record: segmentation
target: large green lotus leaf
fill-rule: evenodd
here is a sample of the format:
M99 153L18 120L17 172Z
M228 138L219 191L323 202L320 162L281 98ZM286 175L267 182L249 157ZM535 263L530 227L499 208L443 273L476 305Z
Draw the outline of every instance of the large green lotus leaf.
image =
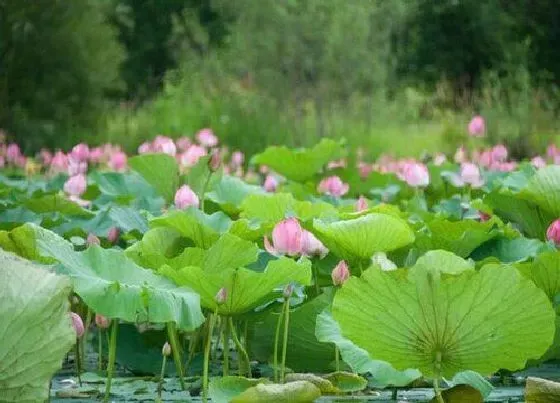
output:
M279 295L275 290L283 285L294 282L304 285L310 285L312 280L311 261L304 259L298 262L285 257L269 262L264 272L257 272L244 268L237 268L225 269L218 272L210 272L200 267L193 266L175 269L165 265L160 269L160 273L170 278L179 285L189 287L196 291L200 296L202 306L214 311L218 307L218 313L224 315L237 315L248 312ZM227 291L227 297L226 302L218 306L214 297L223 286Z
M312 403L322 395L319 388L312 383L307 381L297 381L284 384L273 384L261 383L247 389L239 395L233 398L230 403L268 403L272 402L279 403Z
M83 217L90 217L95 216L93 212L86 210L74 202L71 201L59 194L51 194L49 195L44 195L37 197L33 197L25 201L24 206L34 212L43 214L45 213L58 212L68 216Z
M227 269L243 267L249 265L257 260L259 249L253 242L247 241L227 233L223 235L206 251L202 266L206 273L211 274L215 274Z
M325 202L317 201L314 203L307 201L298 201L290 193L276 193L272 194L266 193L264 194L252 194L246 197L241 206L242 211L240 215L243 218L269 224L274 224L282 220L288 216L295 216L304 221L318 217L336 217L338 214L334 206Z
M471 256L474 260L479 261L492 257L496 258L503 263L511 263L520 262L535 257L546 245L542 242L536 239L531 239L523 237L512 239L502 237L498 237L485 243L480 246L471 253Z
M209 383L209 395L213 403L229 403L234 398L249 388L261 383L268 383L268 379L250 379L238 376L224 376L226 377L212 378Z
M128 160L128 163L133 170L137 172L169 203L173 202L175 193L179 186L179 170L177 162L172 156L161 153L156 154L146 154L133 157Z
M533 238L544 240L548 225L557 217L553 214L540 208L534 203L530 201L522 199L516 194L509 191L501 191L487 194L484 199L484 203L492 207L495 213L506 220L516 223L525 234Z
M187 246L187 241L175 230L171 228L161 227L157 227L151 229L145 233L142 239L134 244L125 251L126 255L140 265L148 268L157 269L165 264L173 265L170 263L184 251Z
M479 222L471 220L452 221L436 218L426 224L426 227L416 233L416 245L422 251L427 251L437 249L441 249L449 251L463 258L468 257L472 251L485 242L499 235L500 231L496 229L494 221L483 222Z
M389 215L373 213L346 221L326 222L317 219L313 221L314 232L318 239L322 241L329 250L340 258L349 260L362 259L370 259L374 253L391 251L412 243L414 239L414 234L405 221Z
M535 283L535 285L546 293L551 302L555 302L555 298L560 292L560 252L555 251L553 252L546 252L542 253L531 263L520 264L516 266L521 273Z
M251 185L236 177L224 175L219 182L214 185L213 190L207 193L205 197L220 206L226 213L232 214L236 214L240 212L242 202L248 195L264 193L264 189L259 186Z
M435 274L445 274L456 275L468 270L474 270L474 264L465 260L450 252L442 250L433 250L426 253L418 259L413 267L409 271L409 276L414 276L420 270L422 276L425 271L429 271Z
M193 241L196 246L205 249L209 248L219 237L221 233L227 232L231 225L231 220L223 212L218 212L208 215L193 207L183 210L170 211L167 215L155 218L150 221L151 227L163 227L175 229L184 237Z
M0 401L5 402L40 402L48 400L50 379L61 366L63 358L74 343L76 335L70 321L68 298L71 292L71 285L68 279L51 273L41 267L0 250L0 341Z
M556 217L560 216L560 166L556 165L550 165L542 169L539 169L529 181L527 186L520 191L519 196L534 203L538 206L546 211L552 213Z
M229 232L230 233L244 239L252 241L262 240L263 236L270 230L266 226L262 226L258 220L249 220L244 218L240 218L232 222Z
M130 207L118 206L114 205L110 206L109 215L112 221L113 226L117 227L121 230L125 232L136 230L142 233L146 232L149 228L148 224L148 220L142 215L137 210Z
M291 149L285 146L273 146L269 147L263 152L252 157L252 163L268 166L273 170L289 179L299 182L303 182L312 178L330 161L341 158L345 152L341 143L328 139L323 139L311 149Z
M395 386L399 387L408 385L413 381L423 376L417 369L407 369L403 371L398 371L387 362L373 359L367 351L359 347L347 338L342 335L339 324L334 320L330 312L324 311L317 316L315 332L317 338L320 342L327 343L333 343L338 347L342 359L351 367L354 372L363 374L370 373L372 377L372 385L378 388L383 388L389 386Z
M332 310L334 318L339 322L343 335L379 359L390 362L396 369L417 368L427 377L432 377L440 355L441 375L449 379L458 372L470 369L488 375L501 368L515 370L523 367L527 359L540 357L548 348L554 336L554 311L545 294L511 266L485 266L479 272L466 271L459 275L438 278L429 271L419 272L411 279L400 279L382 271L371 269L366 271L361 278L351 277L336 294Z
M331 302L332 296L325 294L321 295L293 309L290 314L287 355L286 360L286 365L293 370L299 372L313 372L324 373L334 369L335 351L334 346L319 342L316 337L316 318ZM273 362L273 343L277 321L279 316L278 312L267 311L252 320L249 335L249 341L250 355L261 362Z

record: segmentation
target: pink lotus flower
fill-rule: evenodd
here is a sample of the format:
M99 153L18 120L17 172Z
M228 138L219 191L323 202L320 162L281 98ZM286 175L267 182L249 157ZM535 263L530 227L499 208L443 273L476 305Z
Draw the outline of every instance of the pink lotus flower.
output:
M185 136L183 136L176 140L176 145L178 149L182 151L186 151L190 146L192 144L191 139Z
M87 161L80 161L71 156L68 160L67 171L69 176L73 176L81 174L86 174L88 169L88 165Z
M531 159L531 163L536 169L540 169L545 167L547 164L545 160L541 156L537 156Z
M83 322L80 316L74 312L70 312L71 317L73 326L77 336L79 338L83 336L85 330Z
M12 143L7 146L6 151L6 160L10 163L16 163L17 161L21 156L21 151L19 145L14 143Z
M355 208L355 209L357 212L361 212L367 210L368 208L368 202L366 198L362 196L360 196L356 203Z
M50 166L50 170L55 173L59 173L66 172L68 167L68 163L67 156L61 151L57 151L54 155L51 161Z
M236 168L242 166L244 162L245 158L244 154L240 151L234 151L231 157L231 165Z
M343 260L341 260L335 267L332 271L331 273L331 277L332 281L335 286L340 286L349 279L350 275L350 272L347 263Z
M462 146L457 149L455 154L454 157L454 161L457 163L461 163L466 161L467 159L466 151L464 147Z
M119 238L120 234L120 229L117 227L111 227L108 232L107 239L109 242L113 244L117 242Z
M201 157L206 156L208 152L205 148L195 144L193 144L182 154L180 158L180 162L183 167L191 167L197 164L197 163Z
M507 149L504 145L500 144L493 147L491 153L492 157L492 161L495 161L502 162L506 161L508 156L508 151Z
M478 212L479 216L481 222L486 222L491 219L491 215L481 211Z
M202 146L207 147L215 147L218 143L218 139L214 134L212 130L208 128L207 128L200 130L196 135L196 137L198 141Z
M90 151L88 145L84 143L80 143L80 144L74 146L69 154L69 156L73 159L78 162L87 162L89 155Z
M143 142L138 148L138 154L145 154L150 153L154 150L152 150L152 145L148 142Z
M214 150L211 155L210 160L209 158L208 165L209 167L212 172L216 172L220 167L222 162L220 153L216 150Z
M182 185L177 191L175 195L174 202L175 206L179 209L185 209L190 206L193 206L198 208L199 204L199 198L191 188L187 185Z
M266 250L273 255L281 255L296 256L302 254L303 244L303 230L299 222L296 218L289 218L277 223L272 232L272 246L269 241L267 236L264 237L264 245Z
M446 154L438 153L434 156L434 161L433 159L434 165L439 166L443 165L447 160L447 159L445 155Z
M50 165L51 162L53 157L52 153L48 150L44 148L40 150L39 157L43 165L46 166Z
M100 240L95 234L91 233L89 233L86 239L86 245L89 246L96 245L100 245Z
M553 222L550 225L547 230L546 235L547 239L555 244L557 247L560 246L560 219L558 219Z
M117 151L111 155L108 164L111 169L118 172L121 172L127 169L127 157L125 153L121 151Z
M83 174L79 174L69 178L65 183L63 187L64 191L69 195L74 196L81 196L86 190L87 186L87 182L86 178Z
M263 186L266 192L274 192L276 191L279 184L279 183L275 176L270 174L266 176Z
M485 167L489 167L492 165L493 161L493 156L491 151L487 150L485 150L480 154L478 158L478 162L481 166Z
M157 153L163 153L167 154L171 156L176 156L176 146L172 139L165 136L159 135L154 139L153 146L153 150Z
M336 197L341 197L349 191L349 185L345 183L337 176L331 176L326 178L325 178L319 183L318 188L318 192Z
M358 169L360 178L365 179L367 178L374 169L374 165L363 162L359 162L358 165Z
M215 297L215 300L218 305L221 305L225 303L228 295L227 290L225 287L221 287L223 288L220 288Z
M474 188L481 187L484 183L483 178L482 180L479 168L475 164L471 163L462 163L460 173L460 178L464 184L470 184Z
M111 322L111 320L103 315L97 314L95 316L95 322L97 327L101 329L105 329L109 327Z
M472 118L468 125L468 131L470 136L475 137L483 137L485 133L485 121L483 117L477 115Z
M560 150L558 148L555 144L550 144L547 148L547 155L550 159L554 159L556 156L560 154Z
M89 161L93 164L98 164L102 161L104 156L104 152L102 148L100 147L96 147L92 149L91 148L89 155Z
M430 181L429 171L425 165L421 163L409 163L405 165L403 172L404 179L409 186L416 187L425 187L429 185Z
M327 255L329 251L314 235L314 234L306 230L301 230L303 231L302 236L302 255L307 256L318 256L323 258Z

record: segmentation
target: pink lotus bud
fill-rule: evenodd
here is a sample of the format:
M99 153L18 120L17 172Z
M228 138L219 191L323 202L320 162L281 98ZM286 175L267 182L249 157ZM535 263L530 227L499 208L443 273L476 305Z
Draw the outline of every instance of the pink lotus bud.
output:
M404 166L403 173L404 179L409 186L416 187L424 187L428 186L430 182L430 178L429 173L427 168L424 164L420 163L409 163Z
M358 167L359 174L360 178L365 179L367 178L374 169L374 165L363 162L359 162Z
M68 162L67 160L67 156L61 151L57 151L51 160L50 165L50 169L52 172L59 173L67 171Z
M71 158L68 158L68 162L67 171L69 176L73 176L81 174L86 174L88 169L88 165L87 161L79 161L73 158L73 157L69 157Z
M182 185L177 191L175 195L174 201L176 208L181 209L185 209L190 206L194 206L198 208L199 204L199 199L192 189L187 185Z
M339 176L331 176L324 179L319 183L318 188L318 192L336 197L340 197L347 193L349 189L349 184L343 183Z
M86 190L87 186L87 182L86 178L83 174L79 174L71 177L66 181L63 187L64 191L69 195L74 196L81 196Z
M469 184L473 187L481 187L484 183L484 182L481 176L479 168L475 164L466 162L461 165L460 176L462 183Z
M486 222L491 219L491 215L481 211L478 212L479 216L481 222Z
M302 254L306 256L319 256L323 258L327 255L329 251L314 235L314 234L306 230L303 230L302 237Z
M191 167L197 164L200 158L209 154L205 148L195 144L192 144L180 157L180 164L184 167Z
M475 137L483 137L485 133L485 121L483 117L477 115L472 118L468 125L468 131L470 136Z
M18 159L19 159L21 155L21 151L19 145L14 143L12 143L7 146L6 151L6 160L10 163L16 163Z
M488 167L492 165L493 161L493 156L491 151L487 150L481 153L478 158L478 162L481 166L486 167Z
M120 235L120 231L118 227L113 227L109 229L108 233L107 238L109 242L114 244L115 243L118 241Z
M118 172L121 172L127 169L127 157L125 153L121 151L118 151L112 154L111 155L108 164L111 169Z
M462 146L457 149L455 154L454 157L454 161L457 163L461 163L466 161L467 157L465 148Z
M362 196L360 196L356 203L355 210L358 212L364 211L368 209L368 202L366 198Z
M162 355L167 357L171 355L171 347L169 343L167 342L166 341L162 349Z
M167 154L171 156L176 156L176 146L172 139L168 137L159 135L154 139L153 146L153 150L157 153L163 153Z
M73 327L74 327L76 334L78 338L82 337L85 331L83 322L80 316L74 312L70 312Z
M52 153L47 149L44 148L40 150L39 157L43 165L47 166L50 165L51 162L53 157Z
M438 153L434 156L434 161L433 159L434 165L439 166L443 165L447 160L447 159L445 155L446 154Z
M69 153L71 158L78 162L87 162L89 155L90 151L88 145L84 143L80 143L72 148L71 152Z
M217 293L215 297L216 303L219 305L221 305L225 303L228 295L227 290L225 287L222 287Z
M508 152L507 148L503 145L502 144L498 144L492 148L491 155L492 153L492 160L501 162L506 161L508 156Z
M540 156L535 156L537 157L532 158L531 163L536 169L540 169L545 167L547 165L545 160Z
M335 267L332 271L331 274L332 281L335 286L339 286L343 284L350 276L350 272L347 263L343 260L341 260Z
M221 163L221 158L220 154L218 150L214 150L211 155L211 157L208 163L209 167L212 172L216 172L220 167Z
M95 316L95 322L97 327L101 329L105 329L109 327L111 323L111 320L103 315L97 314Z
M198 141L202 146L207 147L215 147L218 143L218 139L214 134L212 130L208 128L207 128L200 130L196 135L196 137Z
M188 149L192 143L190 138L186 137L187 136L183 136L176 140L176 145L179 150L184 151Z
M243 165L245 157L243 153L240 151L234 151L231 157L231 163L233 167L239 167Z
M144 154L151 153L152 151L152 145L148 142L143 142L138 148L138 154Z
M95 234L91 233L89 233L86 239L86 242L87 246L98 245L100 245L100 240Z
M266 176L263 186L266 192L274 192L276 191L279 184L279 183L275 176L270 174Z
M89 162L93 164L98 164L103 160L104 156L104 152L102 148L100 147L96 147L92 149L91 148L89 155Z
M303 244L302 240L303 236L303 230L299 222L296 218L289 218L277 223L272 232L272 239L273 245L270 244L267 237L264 238L265 249L270 253L274 255L282 255L295 256L301 254Z
M558 219L551 223L547 230L546 235L546 236L548 240L553 242L556 246L560 246L560 219Z
M283 296L285 299L289 299L292 295L294 290L294 286L292 284L288 284L284 287L283 292Z

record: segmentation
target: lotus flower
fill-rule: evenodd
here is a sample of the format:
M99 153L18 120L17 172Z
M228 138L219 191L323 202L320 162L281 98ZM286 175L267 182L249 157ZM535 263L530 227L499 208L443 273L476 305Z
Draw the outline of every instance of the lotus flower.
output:
M279 183L275 176L270 174L266 176L263 186L266 192L274 192L276 191L279 184Z
M79 338L83 336L85 330L83 322L81 318L78 314L74 312L70 312L71 317L73 326L77 336Z
M127 169L127 157L125 153L121 151L116 151L118 152L113 153L110 158L108 164L111 169L118 172L121 172Z
M60 150L56 152L51 160L50 165L50 170L55 173L58 173L67 172L68 162L67 156Z
M498 144L492 148L491 155L492 153L492 160L495 161L502 162L506 161L508 156L508 152L507 148L503 145L502 144Z
M540 156L537 156L531 159L531 163L536 169L540 169L545 167L547 165L545 160Z
M101 329L105 329L109 327L111 322L112 321L108 318L100 314L96 314L95 317L95 322L97 327Z
M409 163L405 165L403 172L404 179L409 186L416 187L424 187L428 186L430 182L430 178L429 173L427 168L424 164L418 163Z
M75 157L69 157L68 160L67 171L69 176L73 176L81 174L86 174L88 169L88 165L87 161L80 161L74 158Z
M231 157L231 162L232 166L236 168L242 166L244 162L245 157L243 153L240 151L234 151Z
M277 223L272 232L272 246L266 236L264 240L265 249L270 253L274 255L285 255L292 256L301 255L303 248L303 230L299 222L296 218L289 218Z
M52 153L48 150L44 148L40 150L39 157L43 165L46 166L50 165L53 157Z
M490 220L491 216L490 214L480 211L478 212L479 216L481 222L488 222L486 221Z
M215 300L218 305L221 305L225 303L228 295L227 290L225 287L221 287L223 288L220 288L215 297Z
M143 142L138 148L138 154L145 154L150 153L154 150L152 150L152 146L150 143L146 142Z
M174 202L175 206L179 209L186 209L187 207L194 206L198 208L199 204L199 198L191 188L187 185L182 185L177 191L175 195Z
M84 143L80 143L80 144L74 146L69 154L69 156L77 162L87 162L90 152L88 145Z
M190 146L192 144L191 139L185 136L183 136L176 140L176 145L178 149L182 151L186 151Z
M343 260L341 260L335 267L332 271L331 273L331 277L332 281L335 286L340 286L345 282L347 281L350 276L350 272L347 263Z
M172 139L166 136L158 135L154 140L153 145L153 149L155 152L167 154L171 156L176 156L176 146Z
M102 148L100 147L96 147L92 149L91 148L89 155L89 161L93 164L98 164L103 160L104 156L104 152Z
M465 148L462 146L456 150L454 157L454 161L457 163L461 163L466 161L467 157Z
M445 155L446 154L438 153L434 156L434 161L433 159L434 165L439 166L443 165L447 160L447 159Z
M484 182L481 176L479 168L475 164L471 163L464 163L461 165L460 176L461 181L465 184L469 184L474 188L482 186Z
M319 256L322 258L328 254L329 250L324 246L322 242L317 239L314 234L306 230L303 230L302 237L302 254L306 256Z
M172 351L171 348L170 344L167 342L165 342L164 346L162 348L162 355L167 357L170 356Z
M546 235L546 236L548 240L553 242L557 247L560 246L560 219L558 219L551 223L547 230Z
M483 117L477 115L472 118L468 125L468 131L470 136L475 137L483 137L485 133L485 121Z
M214 134L212 130L208 128L207 128L200 130L196 135L196 137L198 141L202 146L209 147L215 147L218 143L218 139Z
M359 212L364 211L368 209L368 202L366 198L362 196L360 196L356 203L355 208L357 212Z
M120 235L120 231L118 227L113 227L109 229L107 237L108 241L114 244L115 243L118 241Z
M89 246L96 245L100 245L100 240L97 236L92 233L89 233L86 239L86 245Z
M87 186L87 182L86 178L83 174L79 174L71 177L66 181L63 187L64 191L71 196L81 196L86 190Z
M343 183L341 179L337 176L331 176L324 179L319 183L318 188L318 192L336 197L340 197L347 193L349 189L349 184Z
M18 160L21 156L21 151L19 145L14 143L12 143L7 146L6 153L6 160L10 163L17 163Z
M194 166L198 162L200 158L209 154L205 148L195 144L193 144L182 154L180 158L180 162L183 167L190 167Z
M216 150L213 151L210 158L208 164L209 167L212 172L215 172L220 168L221 164L221 157L220 153Z

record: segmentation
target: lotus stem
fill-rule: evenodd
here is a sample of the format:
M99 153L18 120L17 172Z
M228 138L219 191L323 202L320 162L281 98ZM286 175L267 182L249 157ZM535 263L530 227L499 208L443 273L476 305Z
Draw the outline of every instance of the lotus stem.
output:
M229 316L228 321L231 335L239 354L242 355L247 364L247 374L250 379L252 376L250 364L250 360L246 350L245 349L238 339L236 331L233 323L233 319ZM242 367L241 363L242 361L241 357L239 357L239 370L240 376L242 373Z
M284 307L285 311L284 315L285 317L284 326L283 343L282 358L280 378L280 382L283 383L285 382L285 376L287 348L288 338L289 324L290 306L289 302L289 298L285 298Z
M433 385L435 393L436 398L438 402L439 403L445 403L445 402L441 393L441 390L439 386L439 380L441 376L441 352L437 350L436 355L436 359L434 365L434 374Z
M214 172L210 171L206 179L202 188L199 196L200 204L200 209L204 214L205 210L204 211L205 204L205 195L208 185L213 174L213 173Z
M83 363L85 362L85 356L86 348L85 348L88 338L89 329L91 325L92 319L92 313L91 308L87 307L86 319L84 329L84 333L83 337L79 339L79 343L81 343L82 347L80 348L81 358L80 362Z
M203 402L207 403L208 399L208 385L209 363L211 346L214 327L214 315L212 312L209 316L208 332L205 346L204 355L203 378Z
M80 347L80 340L78 339L76 340L75 349L75 359L76 371L78 380L80 387L82 386L81 375L81 366Z
M222 334L223 338L222 345L223 343L223 375L224 377L229 375L229 327L227 324L223 326L222 330L223 330ZM224 319L224 324L225 322L225 317Z
M158 384L158 389L157 393L158 397L158 401L161 401L161 396L163 384L165 373L166 364L167 360L167 356L165 355L163 355L162 365L160 374L160 378Z
M188 370L193 359L195 354L199 339L200 335L202 331L202 327L199 327L194 331L189 340L189 352L187 360L184 368L185 374L188 374Z
M102 357L103 351L102 329L98 326L98 370L101 371L103 370L103 361Z
M108 356L107 373L107 379L104 400L105 403L109 402L111 386L111 383L115 365L116 352L117 344L118 322L117 318L114 318L112 322L110 339Z
M275 335L274 344L273 368L274 372L274 382L278 383L278 345L279 341L280 329L284 315L284 304L280 313L277 320Z
M312 267L314 279L316 295L319 295L320 293L319 280L318 269L315 264Z
M167 322L167 328L168 336L172 351L173 356L181 387L182 390L186 390L184 379L184 375L181 358L181 353L179 348L179 344L177 340L176 326L174 322Z
M221 336L223 331L224 321L222 321L222 317L217 315L217 312L216 314L214 326L217 331L218 339L216 344L215 345L213 350L211 350L211 359L217 360L218 354L219 345L221 340Z
M340 354L339 349L337 345L335 345L335 366L336 372L339 372L340 370Z

